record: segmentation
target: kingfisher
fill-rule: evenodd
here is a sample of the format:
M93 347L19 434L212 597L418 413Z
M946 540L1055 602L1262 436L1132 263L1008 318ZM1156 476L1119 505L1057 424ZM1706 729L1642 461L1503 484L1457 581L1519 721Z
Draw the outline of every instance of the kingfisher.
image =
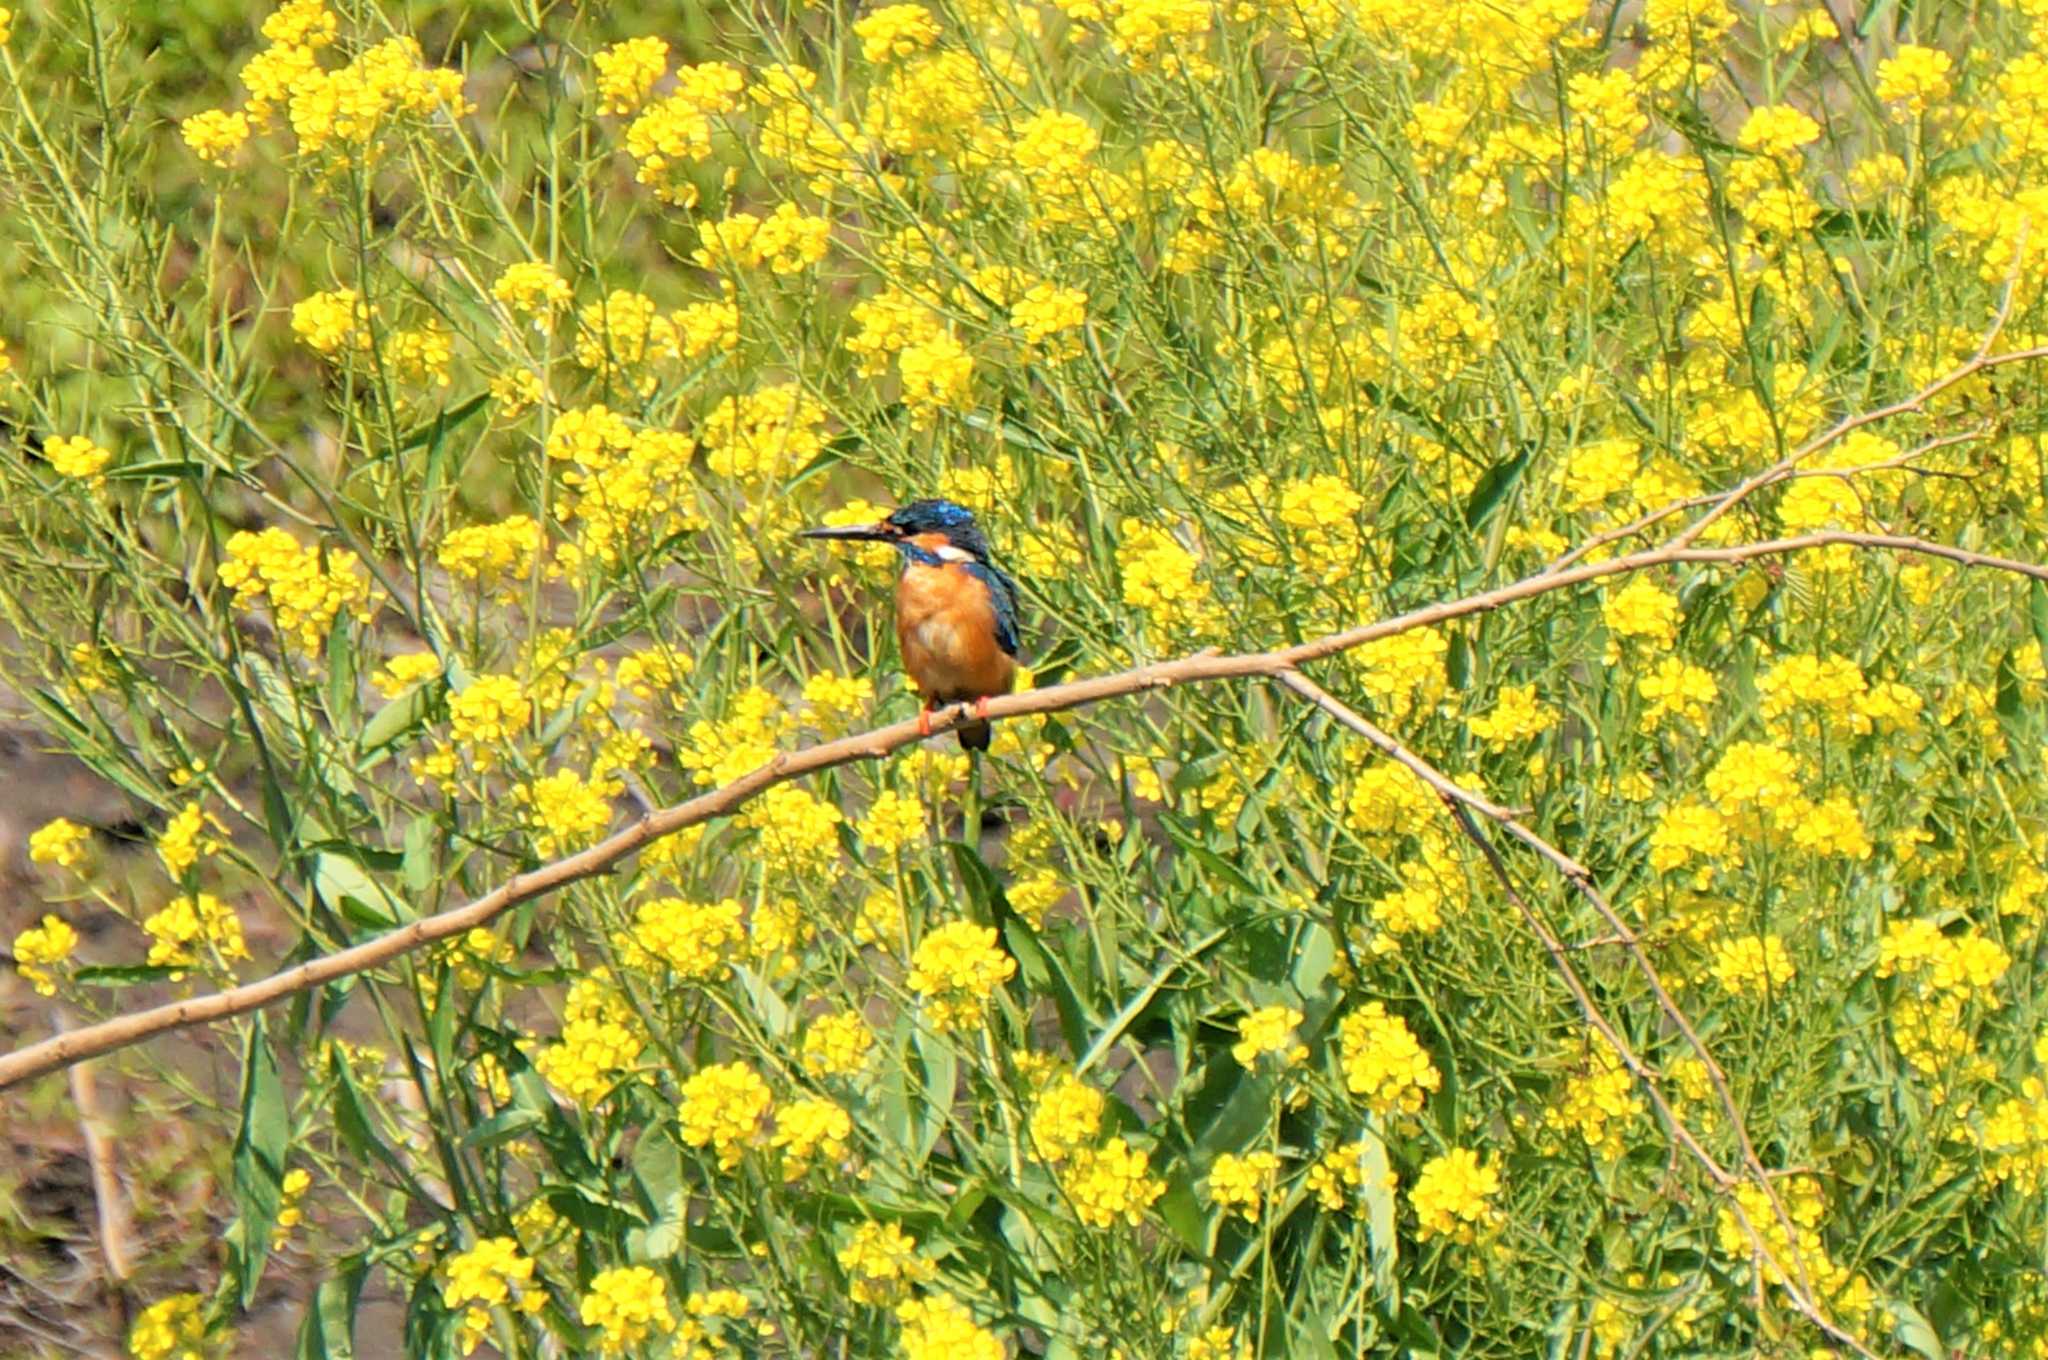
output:
M897 548L904 562L897 589L896 631L905 668L922 695L920 730L930 736L932 714L944 705L974 701L979 718L956 729L960 744L967 751L987 751L992 735L986 705L990 697L1010 692L1015 684L1019 644L1017 587L1011 577L993 562L987 538L971 512L949 499L921 499L910 502L877 523L808 529L804 538L884 542Z

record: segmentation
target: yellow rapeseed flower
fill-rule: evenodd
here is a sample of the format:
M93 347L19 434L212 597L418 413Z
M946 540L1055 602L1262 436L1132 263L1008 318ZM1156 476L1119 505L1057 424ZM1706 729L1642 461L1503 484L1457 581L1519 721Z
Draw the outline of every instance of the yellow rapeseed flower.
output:
M609 115L627 114L636 111L666 70L669 47L660 37L642 36L616 43L599 50L591 58L597 70L596 88L600 98L600 112Z
M760 1132L774 1102L766 1083L742 1062L709 1065L692 1074L682 1085L678 1118L683 1141L691 1147L712 1147L721 1170L738 1167L741 1157Z
M642 1347L655 1336L665 1336L674 1331L677 1323L668 1305L666 1283L658 1273L646 1266L626 1266L607 1269L594 1276L580 1303L579 1316L584 1325L601 1328L600 1351L607 1355L624 1354Z
M978 1024L987 999L1016 972L1016 962L998 947L995 929L955 920L930 931L916 948L907 980L910 989L925 999L925 1011L934 1028L941 1033Z
M30 861L37 864L48 864L67 869L76 868L81 864L91 843L91 833L88 828L63 818L57 818L45 823L29 836L28 849Z
M45 914L38 925L23 930L15 936L11 950L17 971L39 996L55 995L55 975L49 970L70 956L80 938L71 926L55 915Z
M1502 1186L1497 1166L1482 1165L1476 1153L1469 1149L1455 1147L1423 1164L1409 1200L1416 1213L1421 1238L1440 1237L1468 1243L1497 1226L1502 1216L1492 1203Z

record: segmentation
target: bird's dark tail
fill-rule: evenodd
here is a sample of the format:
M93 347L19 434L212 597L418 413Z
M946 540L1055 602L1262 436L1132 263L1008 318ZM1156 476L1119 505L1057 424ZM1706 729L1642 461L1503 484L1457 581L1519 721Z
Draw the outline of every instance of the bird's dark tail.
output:
M984 752L989 749L992 736L992 724L985 720L977 720L961 725L956 731L960 746L963 750L973 752Z

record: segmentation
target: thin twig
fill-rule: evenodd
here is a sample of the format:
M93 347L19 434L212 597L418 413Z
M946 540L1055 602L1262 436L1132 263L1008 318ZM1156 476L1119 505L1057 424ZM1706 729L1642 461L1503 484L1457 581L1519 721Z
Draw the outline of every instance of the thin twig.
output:
M1519 821L1512 812L1457 784L1391 735L1295 670L1280 672L1278 682L1365 739L1430 786L1488 862L1508 897L1546 950L1589 1024L1605 1039L1648 1095L1675 1140L1695 1157L1724 1192L1742 1182L1709 1153L1662 1094L1651 1071L1599 1008L1568 957L1570 951L1516 887L1511 873L1491 841L1471 818L1476 810L1549 861L1608 922L1650 984L1660 1011L1677 1027L1710 1075L1752 1181L1764 1191L1791 1248L1800 1285L1776 1258L1736 1200L1730 1203L1751 1237L1754 1251L1774 1270L1797 1310L1836 1340L1875 1360L1856 1337L1829 1320L1815 1299L1798 1246L1797 1229L1748 1137L1741 1112L1721 1069L1690 1020L1672 999L1636 937L1594 885L1590 871Z

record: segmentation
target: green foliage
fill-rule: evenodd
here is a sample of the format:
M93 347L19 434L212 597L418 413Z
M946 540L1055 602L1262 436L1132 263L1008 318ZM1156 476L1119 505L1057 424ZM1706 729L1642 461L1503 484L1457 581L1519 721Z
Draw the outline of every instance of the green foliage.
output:
M125 873L76 828L46 827L31 847L58 916L14 940L22 975L94 1015L333 952L454 906L793 747L913 713L885 615L893 554L795 536L933 493L974 508L1025 590L1027 684L1306 639L1681 534L1719 493L1775 469L1699 532L1709 548L1813 531L1894 532L2035 561L2048 491L2036 366L1971 360L2035 345L2048 267L2048 72L2027 5L1878 7L1846 38L1818 10L1441 2L955 4L695 10L660 48L624 10L367 3L112 21L91 5L16 15L0 57L0 263L12 301L0 411L0 671L56 741L149 808L163 874ZM477 931L234 1025L242 1097L219 1125L236 1222L204 1308L167 1293L130 1338L145 1360L228 1334L279 1251L316 1256L298 1353L347 1356L365 1295L403 1297L410 1352L870 1355L1804 1354L1849 1335L1875 1351L2031 1353L2048 1329L2039 1261L2048 1134L2040 1011L2047 596L2013 576L1843 544L1737 564L1668 564L1387 637L1315 665L1317 682L1583 864L1675 1001L1674 1015L1593 899L1502 834L1503 878L1420 780L1278 685L1208 684L1004 723L977 764L941 743L785 786ZM1509 897L1540 918L1649 1082L1603 1038ZM75 959L66 899L123 917L119 956ZM244 922L286 923L287 959L252 962Z

